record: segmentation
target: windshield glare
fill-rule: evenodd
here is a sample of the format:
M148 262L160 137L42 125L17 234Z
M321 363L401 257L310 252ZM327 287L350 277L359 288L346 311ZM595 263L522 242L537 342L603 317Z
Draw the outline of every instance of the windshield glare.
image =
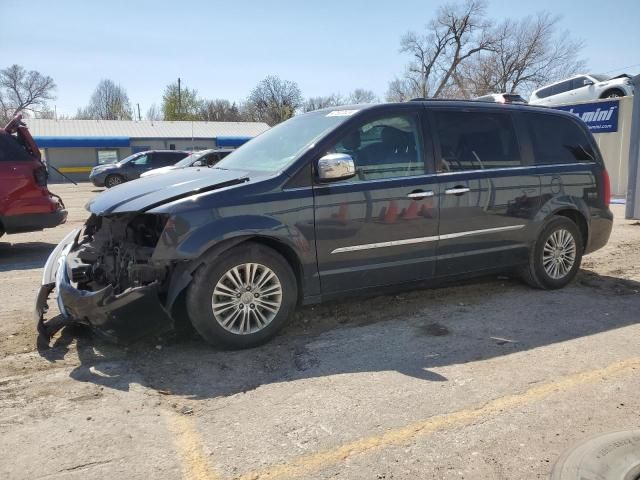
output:
M304 114L292 118L268 130L245 144L227 156L215 166L219 168L276 173L286 168L305 151L324 135L345 121L353 111L343 115L334 113L335 112L323 111Z
M605 81L609 79L610 77L606 75L600 74L591 74L591 78L592 77L598 81Z

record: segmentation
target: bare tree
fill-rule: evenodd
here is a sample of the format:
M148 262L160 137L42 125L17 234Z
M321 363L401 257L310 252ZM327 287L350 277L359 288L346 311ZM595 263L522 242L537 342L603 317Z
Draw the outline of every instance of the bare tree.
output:
M308 112L317 110L325 108L333 107L345 104L345 101L340 94L334 94L336 93L326 96L321 96L308 98L305 102L303 108L303 112Z
M415 98L420 97L421 93L410 79L406 78L396 78L390 82L385 97L388 102L403 102Z
M0 70L0 115L3 124L19 112L24 111L35 113L39 112L46 108L46 102L55 98L53 94L56 86L52 78L34 70L28 71L21 66L15 64L5 69Z
M258 83L249 96L245 105L248 114L252 119L265 122L272 126L285 120L292 117L298 109L302 107L303 103L301 90L295 82L286 80L282 80L277 76L269 76Z
M398 89L422 97L441 97L446 92L450 92L455 84L455 76L462 65L482 52L493 49L495 41L491 24L485 17L486 6L484 0L467 0L463 3L452 3L440 7L435 18L428 24L424 34L409 32L401 40L401 52L409 54L411 58L404 79L404 84L396 82L388 94L398 95Z
M579 58L579 53L583 46L583 42L572 39L567 32L558 32L560 17L552 15L548 12L542 12L534 16L529 16L519 21L508 19L496 27L493 34L496 40L492 51L486 52L474 59L474 62L465 65L461 72L461 81L465 83L471 96L480 95L492 92L514 92L518 90L528 93L539 86L575 74L585 68L585 62Z
M239 107L235 103L225 99L215 99L213 100L205 100L201 101L198 110L198 116L200 120L213 121L224 121L235 122L243 120Z
M146 113L145 118L146 120L155 121L160 121L164 119L161 109L154 102L148 109Z
M374 92L370 90L366 90L361 88L356 88L348 97L346 102L353 104L358 104L377 103L378 99Z
M132 112L130 102L127 94L124 88L108 79L104 79L99 82L90 99L88 107L79 110L75 118L86 119L115 120L132 120Z

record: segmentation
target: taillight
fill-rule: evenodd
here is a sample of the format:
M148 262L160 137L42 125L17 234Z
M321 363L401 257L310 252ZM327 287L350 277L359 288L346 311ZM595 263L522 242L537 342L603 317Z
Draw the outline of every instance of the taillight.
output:
M605 206L609 206L611 198L611 189L610 178L606 168L603 168L603 187L604 200Z
M34 174L34 178L37 185L40 186L46 187L47 185L48 173L45 167L44 166L40 166L36 168L35 167L33 174Z

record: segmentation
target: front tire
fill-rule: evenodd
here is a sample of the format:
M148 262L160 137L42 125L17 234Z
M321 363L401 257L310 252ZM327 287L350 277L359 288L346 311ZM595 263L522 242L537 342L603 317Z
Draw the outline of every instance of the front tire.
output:
M117 174L111 174L106 177L105 181L105 185L107 188L111 188L121 184L124 183L125 179L121 175Z
M529 264L522 270L522 276L526 283L536 288L545 289L559 289L571 282L579 270L584 249L581 233L577 225L568 218L561 216L554 216L541 231L539 236L529 254Z
M234 349L258 346L273 338L286 323L296 306L298 293L296 278L288 262L274 250L256 243L248 242L228 250L221 256L205 258L204 263L197 271L187 293L186 300L187 312L195 329L210 344Z

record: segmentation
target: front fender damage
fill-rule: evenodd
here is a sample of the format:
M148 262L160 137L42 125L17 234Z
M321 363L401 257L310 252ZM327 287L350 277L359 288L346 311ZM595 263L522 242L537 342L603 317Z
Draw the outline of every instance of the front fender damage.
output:
M161 333L172 329L174 324L170 311L165 306L168 287L174 266L169 262L156 262L152 259L154 250L168 218L164 215L142 214L123 214L106 217L91 216L82 230L72 237L71 233L54 251L46 263L41 287L36 302L36 317L39 333L48 339L61 327L69 323L79 323L88 325L103 337L116 342L131 341L152 333ZM45 315L49 309L48 298L56 290L58 308L61 315L47 321Z

